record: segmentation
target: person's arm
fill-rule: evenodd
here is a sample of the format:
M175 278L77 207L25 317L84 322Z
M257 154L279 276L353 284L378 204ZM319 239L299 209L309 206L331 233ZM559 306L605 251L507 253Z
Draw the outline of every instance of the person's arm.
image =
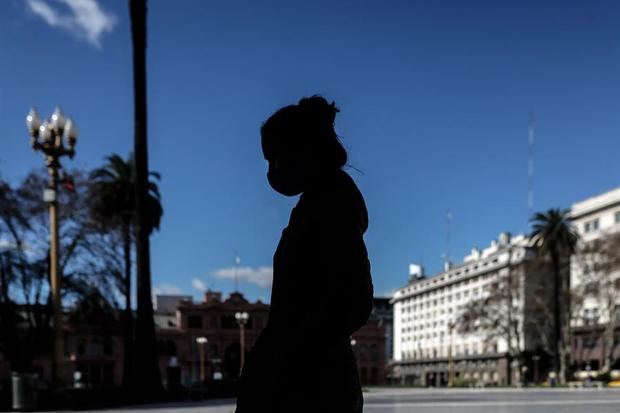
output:
M364 229L359 221L355 210L346 204L337 204L338 208L333 208L321 215L312 229L314 239L317 243L314 249L317 253L311 266L317 270L312 280L307 281L313 285L311 289L317 296L312 299L310 308L304 311L302 317L289 332L292 339L303 338L299 344L310 346L321 345L324 339L346 339L355 331L365 324L372 309L373 288L367 251L363 239Z

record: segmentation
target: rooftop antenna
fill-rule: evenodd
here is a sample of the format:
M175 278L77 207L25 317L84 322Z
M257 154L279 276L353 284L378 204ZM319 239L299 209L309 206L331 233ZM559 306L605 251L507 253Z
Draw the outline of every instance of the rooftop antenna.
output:
M533 190L534 166L534 113L530 111L529 115L528 130L528 209L529 219L533 214L534 195Z
M238 266L240 263L240 258L238 254L237 250L234 250L234 276L235 288L235 292L239 292L238 283L239 285L238 272Z
M445 222L446 226L446 235L445 233L446 248L444 256L444 270L448 270L451 264L450 261L450 255L451 233L451 222L453 217L450 209L447 209L446 212Z

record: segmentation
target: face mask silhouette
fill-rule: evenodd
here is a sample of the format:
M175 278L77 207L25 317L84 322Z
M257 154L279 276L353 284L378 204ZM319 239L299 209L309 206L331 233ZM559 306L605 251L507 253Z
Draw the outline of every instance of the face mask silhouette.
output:
M286 196L294 196L303 192L303 188L301 176L293 170L289 170L287 171L279 169L270 169L267 174L267 178L270 185L276 192Z

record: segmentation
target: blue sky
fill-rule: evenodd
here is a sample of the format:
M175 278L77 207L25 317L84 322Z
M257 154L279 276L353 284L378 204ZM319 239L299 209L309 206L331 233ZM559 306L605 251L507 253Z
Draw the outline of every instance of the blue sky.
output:
M370 228L366 236L377 293L385 293L405 283L409 262L422 262L430 273L439 270L445 248L445 211L452 210L451 254L458 261L473 246L484 247L502 231L521 232L527 229L527 113L536 112L535 181L535 210L562 206L620 185L618 138L620 130L620 4L612 1L312 1L150 1L148 58L150 167L162 173L161 187L165 211L161 231L152 237L153 284L161 291L197 294L204 285L227 293L234 287L230 275L236 249L241 257L241 290L252 298L269 299L268 276L274 249L295 201L273 193L265 180L266 164L260 151L259 126L273 111L306 95L321 93L341 107L336 127L350 153L350 163L364 173L350 170L365 196L370 213ZM81 137L72 166L96 168L109 153L127 154L132 148L132 91L130 35L126 1L62 0L13 0L0 2L0 121L3 126L0 175L15 182L42 162L29 148L23 120L31 104L47 115L58 102L80 125Z

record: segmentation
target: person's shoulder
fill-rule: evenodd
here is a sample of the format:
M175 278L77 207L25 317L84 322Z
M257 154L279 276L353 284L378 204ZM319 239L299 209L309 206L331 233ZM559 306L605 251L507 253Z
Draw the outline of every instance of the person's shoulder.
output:
M351 176L344 171L340 170L334 175L328 190L329 195L326 200L328 206L331 210L333 215L336 219L355 220L361 227L363 232L367 228L368 222L368 215L364 199L358 187Z

